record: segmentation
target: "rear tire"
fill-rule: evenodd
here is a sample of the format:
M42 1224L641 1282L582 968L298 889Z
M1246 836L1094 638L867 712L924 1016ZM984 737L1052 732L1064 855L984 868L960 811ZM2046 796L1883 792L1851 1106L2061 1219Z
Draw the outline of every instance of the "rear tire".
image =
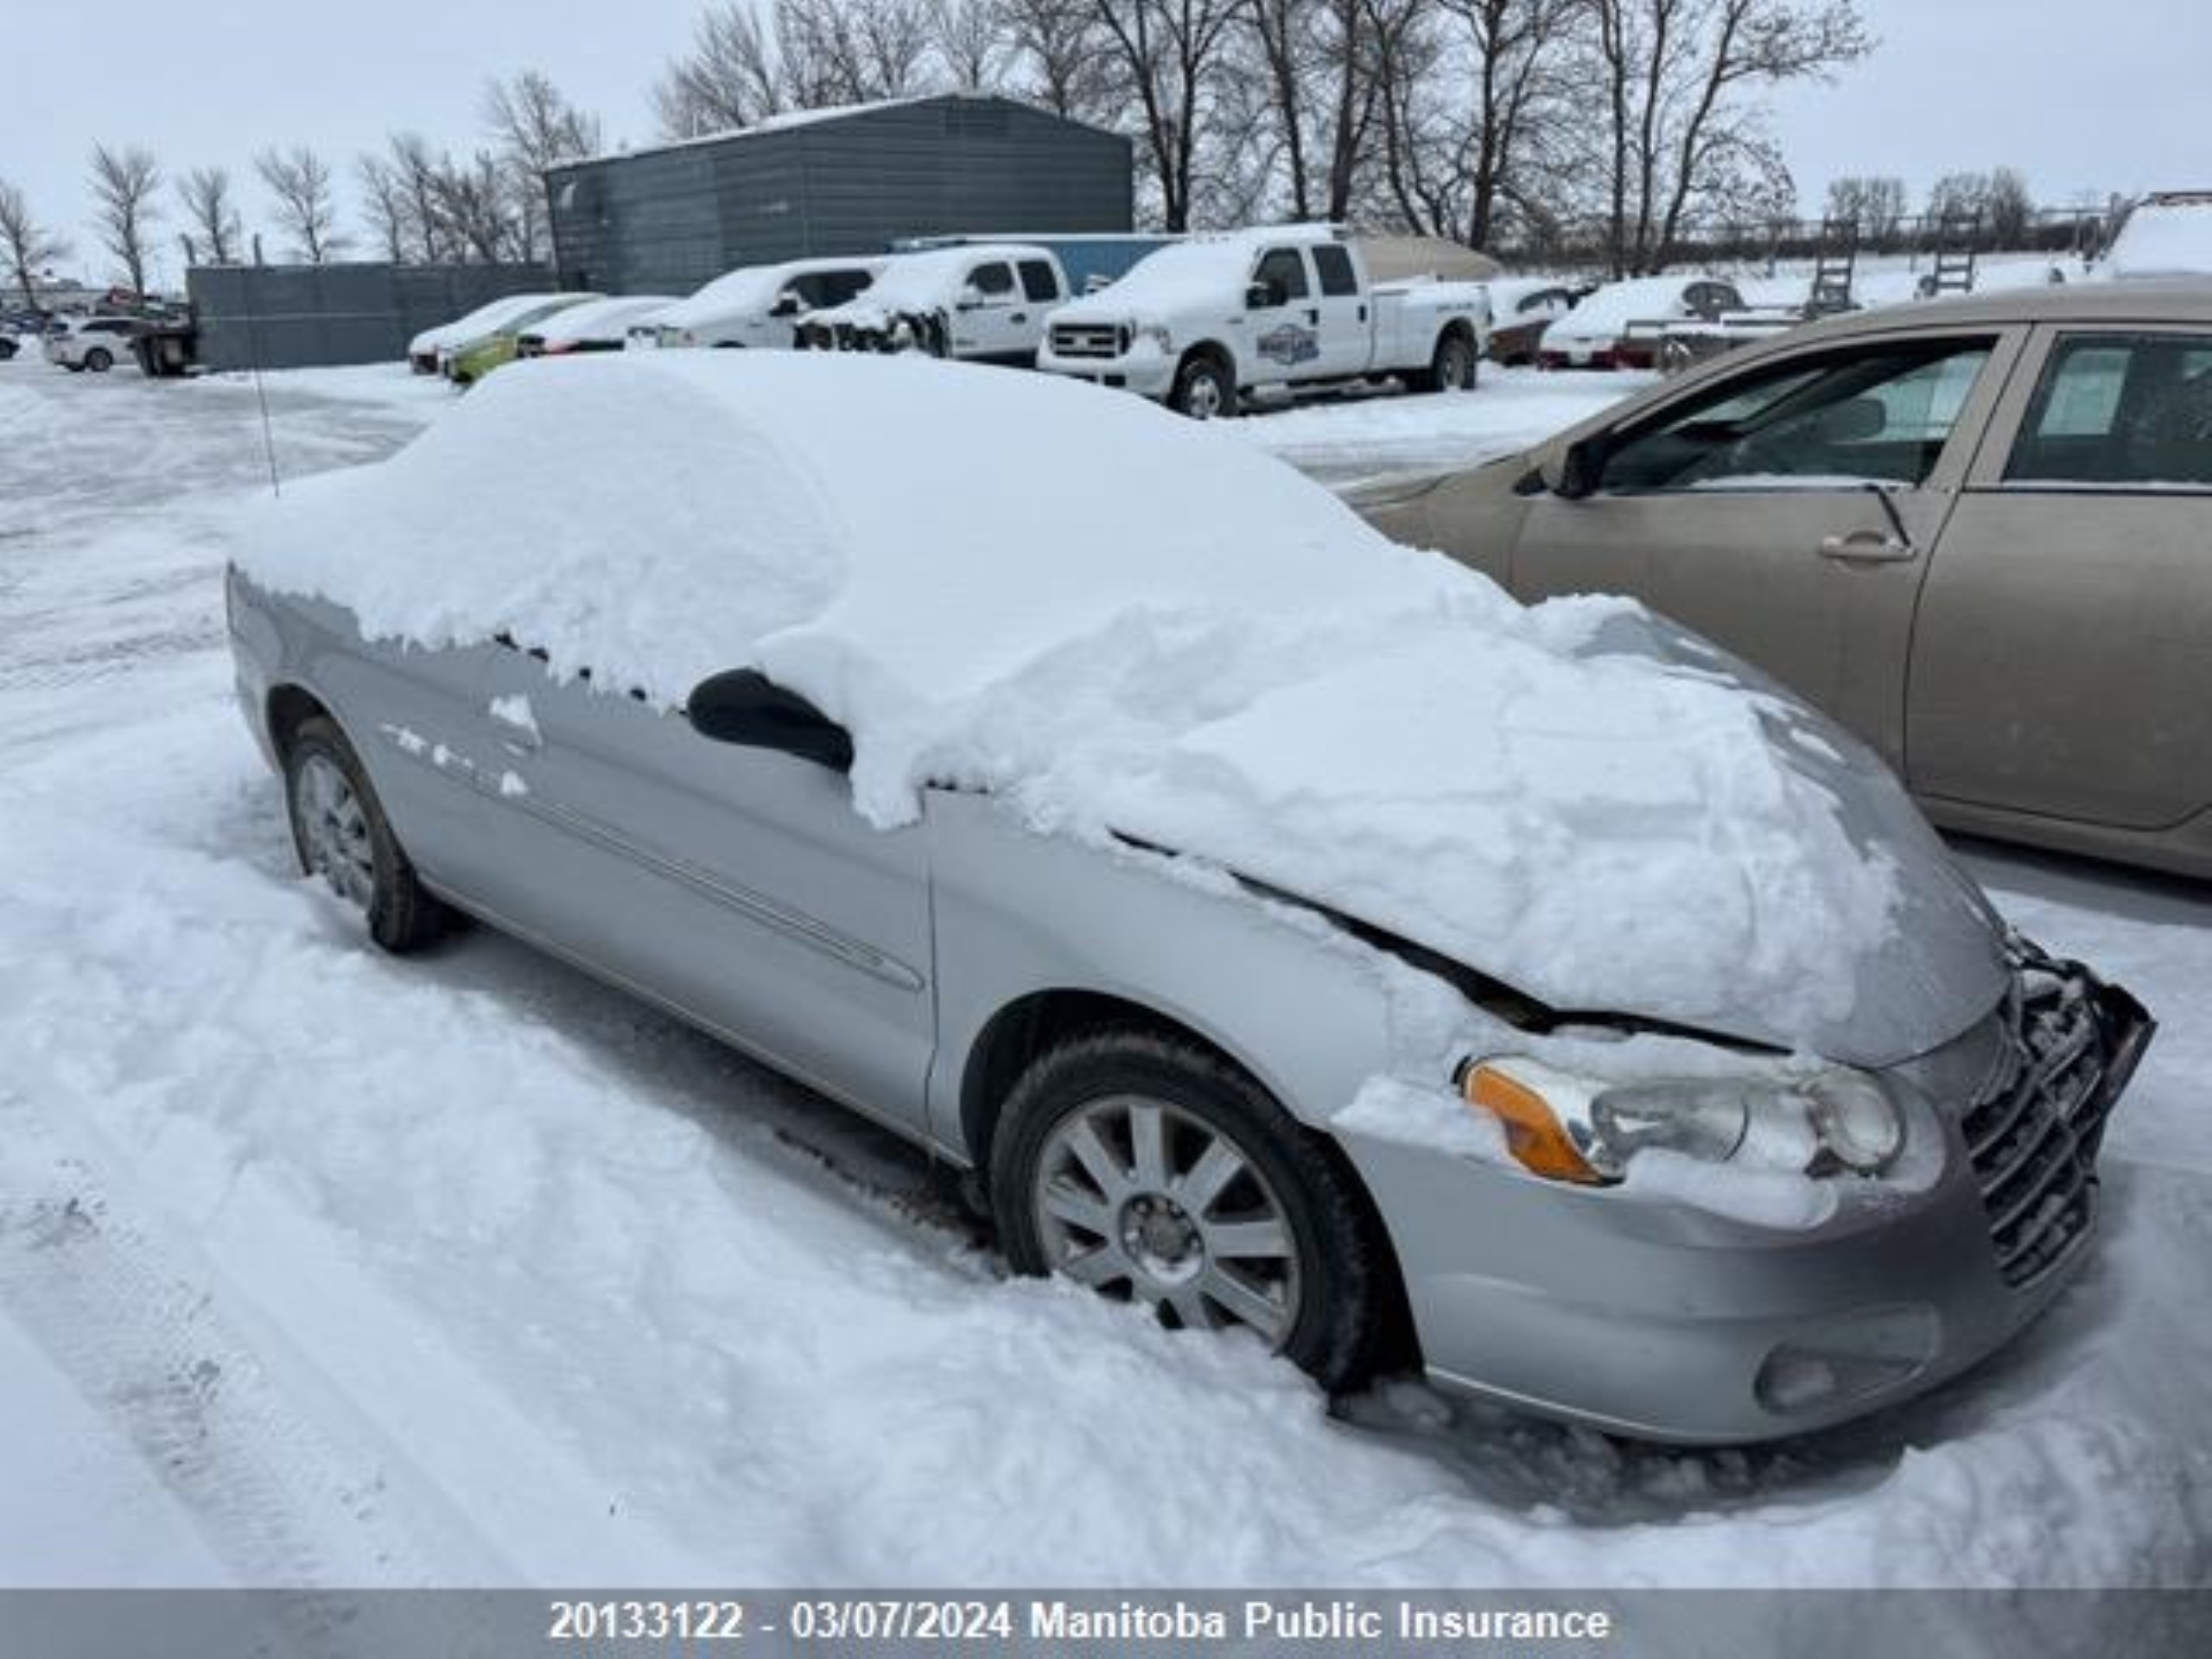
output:
M404 955L430 944L444 931L448 912L418 880L350 743L333 721L316 715L302 721L283 751L287 804L296 855L303 874L320 875L339 897L364 913L371 939L388 952Z
M1103 1292L1149 1303L1164 1323L1187 1329L1243 1324L1332 1391L1355 1387L1372 1376L1388 1349L1395 1281L1387 1244L1363 1196L1323 1138L1294 1120L1249 1077L1197 1045L1126 1029L1068 1040L1035 1060L1010 1092L990 1161L990 1198L1007 1258L1019 1273L1065 1274Z
M1415 378L1419 389L1427 391L1462 391L1474 389L1478 377L1478 354L1472 340L1455 327L1440 337L1435 346L1428 370Z
M1239 412L1239 400L1234 373L1220 358L1198 353L1185 359L1179 369L1169 398L1171 408L1187 417L1200 420L1231 417Z
M94 373L106 373L113 365L114 359L111 353L104 348L96 347L86 353L83 365Z

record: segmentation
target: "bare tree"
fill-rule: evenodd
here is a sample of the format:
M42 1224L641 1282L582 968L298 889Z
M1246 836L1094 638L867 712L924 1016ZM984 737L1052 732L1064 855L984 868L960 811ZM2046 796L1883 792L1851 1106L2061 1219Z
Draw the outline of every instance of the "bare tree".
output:
M525 69L505 81L495 79L487 83L485 98L486 118L510 176L510 188L518 214L518 238L523 258L535 260L543 256L550 215L543 176L547 168L588 156L601 147L599 121L569 102L545 74Z
M322 264L345 248L349 240L338 228L331 170L316 153L303 145L284 151L267 149L256 156L256 169L276 199L276 216L279 225L292 235L294 256L310 264Z
M372 237L388 263L397 264L408 261L412 227L410 199L405 178L398 167L375 155L365 153L356 158L354 168L364 204L364 215Z
M1855 224L1861 241L1881 245L1893 241L1899 232L1907 208L1907 190L1903 180L1893 176L1845 175L1831 181L1827 194L1825 210L1827 219Z
M498 157L486 150L479 150L469 163L459 164L442 159L435 174L432 185L440 221L463 257L484 263L498 263L510 257L513 247L508 181Z
M1744 98L1745 89L1827 73L1871 50L1872 43L1852 0L1587 0L1592 23L1592 76L1599 94L1594 161L1603 188L1608 253L1617 276L1649 272L1661 266L1693 206L1724 215L1768 212L1789 188L1778 154L1760 128L1760 107Z
M774 28L787 99L796 108L816 108L910 96L928 88L933 32L931 0L777 0Z
M1158 196L1161 219L1171 232L1189 229L1201 147L1231 29L1239 16L1241 0L1090 0L1118 92L1135 108L1139 148Z
M245 249L243 224L235 206L230 175L226 168L195 168L177 181L176 189L192 230L186 241L194 257L204 253L207 264L219 266L234 264Z
M663 137L681 139L753 124L786 108L779 56L772 25L743 0L724 0L701 13L689 52L671 62L652 92Z
M1064 117L1080 118L1098 113L1105 100L1105 77L1096 14L1092 0L1000 0L1012 63L1013 89L1019 94Z
M114 150L105 144L95 144L92 158L91 182L95 198L95 219L104 246L121 263L129 288L140 294L146 292L146 264L152 225L161 214L154 195L162 176L152 153L134 145Z
M389 137L390 167L406 199L406 219L415 236L416 254L422 263L435 264L454 257L457 240L444 218L440 186L442 165L425 138L416 133L397 133Z
M1001 85L1002 66L1014 50L1003 0L931 0L928 13L932 44L953 91L971 94L988 92Z
M54 261L66 257L71 250L68 241L38 223L22 189L4 180L0 180L0 251L28 308L37 310L36 283L40 274Z

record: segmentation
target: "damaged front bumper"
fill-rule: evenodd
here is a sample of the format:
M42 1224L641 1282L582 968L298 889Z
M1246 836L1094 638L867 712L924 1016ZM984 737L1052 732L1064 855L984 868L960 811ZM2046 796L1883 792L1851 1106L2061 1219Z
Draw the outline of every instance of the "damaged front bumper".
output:
M1770 1228L1613 1188L1562 1185L1507 1167L1347 1132L1340 1137L1389 1220L1430 1377L1442 1387L1659 1441L1738 1444L1801 1433L1850 1419L1918 1394L1980 1361L2035 1319L2081 1268L2095 1225L2101 1134L2156 1028L2139 1002L2083 968L2017 941L2005 1001L1958 1040L1885 1074L1929 1103L1944 1142L1942 1174L1923 1192L1848 1185L1829 1218L1805 1230Z

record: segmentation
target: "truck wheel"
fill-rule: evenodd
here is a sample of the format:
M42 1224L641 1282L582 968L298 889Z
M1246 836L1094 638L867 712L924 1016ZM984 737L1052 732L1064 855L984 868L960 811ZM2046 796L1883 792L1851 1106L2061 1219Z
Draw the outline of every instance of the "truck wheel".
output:
M1234 416L1238 411L1237 392L1233 374L1219 359L1205 355L1194 355L1185 361L1179 371L1170 396L1170 407L1186 416L1199 420Z
M1428 372L1419 378L1420 390L1433 391L1452 391L1472 390L1478 378L1477 354L1471 341L1457 329L1446 333L1437 343Z
M86 353L85 366L95 373L105 373L111 368L114 361L112 355L104 348L96 347Z

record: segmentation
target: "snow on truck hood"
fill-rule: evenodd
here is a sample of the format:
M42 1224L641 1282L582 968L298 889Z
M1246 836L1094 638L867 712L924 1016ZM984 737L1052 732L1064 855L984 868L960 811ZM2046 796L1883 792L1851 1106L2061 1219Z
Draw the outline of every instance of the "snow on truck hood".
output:
M349 607L367 635L440 646L510 632L547 652L551 666L677 706L703 677L748 664L810 698L852 732L855 808L879 826L912 820L931 780L991 788L1043 830L1102 840L1113 831L1181 850L1401 934L1562 1007L1637 1014L1862 1059L1897 1058L1952 1036L1994 1001L1997 948L1982 903L1887 776L1802 709L1731 678L1724 659L1624 600L1573 600L1528 608L1457 563L1389 543L1326 492L1235 438L1132 398L1051 377L861 354L619 353L504 371L388 462L309 480L257 509L238 561L256 582Z

